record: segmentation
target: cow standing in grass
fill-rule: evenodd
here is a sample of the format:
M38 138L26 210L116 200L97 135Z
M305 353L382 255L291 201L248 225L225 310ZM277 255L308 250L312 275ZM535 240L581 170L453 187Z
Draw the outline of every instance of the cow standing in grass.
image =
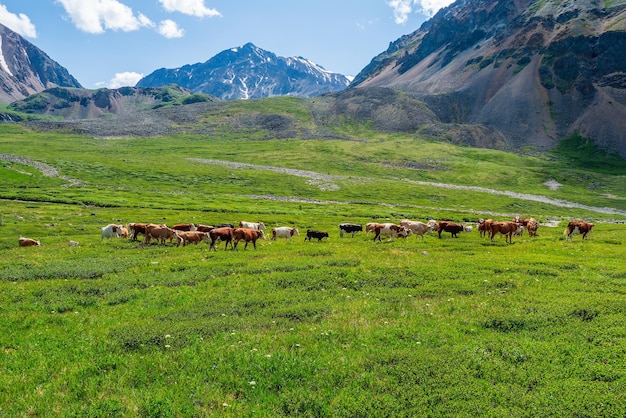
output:
M252 242L255 249L256 249L256 240L264 238L264 234L262 230L258 230L247 228L235 228L233 232L233 236L234 244L233 249L237 251L237 245L239 241L244 240L245 242L244 250L246 249L249 242Z

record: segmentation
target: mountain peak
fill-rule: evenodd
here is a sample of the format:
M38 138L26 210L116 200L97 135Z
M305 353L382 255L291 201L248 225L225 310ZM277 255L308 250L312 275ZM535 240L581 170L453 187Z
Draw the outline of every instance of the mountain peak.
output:
M18 34L0 23L0 102L9 103L26 97L52 87L81 87L77 80L69 74L67 70L49 57L42 51Z
M160 69L143 78L137 83L137 87L157 87L170 84L177 84L198 93L205 93L224 99L246 99L290 95L300 97L311 97L342 90L348 86L350 79L346 76L328 71L311 61L301 57L284 58L258 47L249 42L240 47L234 47L219 53L204 63L185 66L173 69Z

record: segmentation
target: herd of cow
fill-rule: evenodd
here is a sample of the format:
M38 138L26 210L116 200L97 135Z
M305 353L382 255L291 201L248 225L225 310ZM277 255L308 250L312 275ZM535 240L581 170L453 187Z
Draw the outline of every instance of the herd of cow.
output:
M216 243L223 241L226 249L230 246L235 251L240 240L245 242L244 250L250 241L256 250L256 240L264 239L266 227L263 222L251 222L241 221L237 228L232 224L222 224L215 226L189 224L179 224L169 227L164 224L142 223L131 223L127 226L111 224L101 228L101 240L108 238L128 238L136 241L140 235L144 236L144 243L148 244L154 239L162 244L175 241L177 246L206 242L211 250L216 250ZM366 223L365 228L366 233L374 233L374 241L381 241L382 236L389 237L389 241L399 238L404 238L413 234L424 239L424 234L437 232L439 239L443 232L449 232L453 238L460 232L473 230L473 226L467 226L449 221L438 221L430 220L426 223L404 219L399 224L391 223ZM479 220L477 227L481 237L489 236L493 242L498 234L504 235L506 243L511 243L514 235L521 235L526 230L531 238L536 236L539 225L537 219L516 217L511 221ZM582 221L570 221L564 232L566 240L572 240L573 234L581 234L584 240L595 224ZM300 236L296 227L276 227L271 230L273 240L280 238L290 239L294 236ZM343 223L339 225L340 237L350 233L352 237L358 232L363 231L363 224ZM319 241L330 236L327 232L308 229L304 241L315 239ZM19 237L19 247L40 246L40 241L31 238ZM77 241L70 241L70 245L78 245Z

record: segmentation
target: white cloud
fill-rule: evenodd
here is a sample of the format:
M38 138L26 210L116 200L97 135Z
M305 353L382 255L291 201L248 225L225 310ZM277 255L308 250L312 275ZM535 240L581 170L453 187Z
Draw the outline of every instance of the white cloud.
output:
M403 24L407 22L409 16L413 11L422 13L428 16L432 17L438 10L451 4L455 0L388 0L387 3L393 10L395 23L399 24Z
M208 16L211 17L217 17L221 16L220 12L215 9L207 8L204 4L204 0L159 0L159 1L167 12L178 12L189 15L200 17Z
M135 86L140 79L143 78L143 74L134 72L124 72L120 73L116 73L114 78L108 83L107 87L114 89L126 86Z
M404 24L408 19L408 15L412 12L412 7L411 7L413 0L391 0L386 3L393 9L394 15L394 19L395 23L400 24Z
M132 31L147 26L153 26L153 24L145 15L141 14L136 16L130 7L116 0L55 0L62 5L76 27L81 30L90 33L102 33L106 30L113 30Z
M176 22L169 19L161 21L158 28L158 32L164 37L169 39L182 37L184 34L184 30L178 27Z
M31 23L30 18L26 15L21 13L19 14L15 14L8 11L5 5L0 4L0 23L1 23L15 32L23 36L31 38L36 38L37 36L36 30L34 24Z
M415 2L423 13L431 17L435 14L441 9L449 5L455 1L453 0L419 0Z

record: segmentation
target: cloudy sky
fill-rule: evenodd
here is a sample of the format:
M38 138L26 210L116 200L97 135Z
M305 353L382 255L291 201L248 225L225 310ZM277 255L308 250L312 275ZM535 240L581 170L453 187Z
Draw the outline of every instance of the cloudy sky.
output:
M389 43L415 30L439 9L451 4L452 0L165 0L0 0L0 22L21 35L67 69L86 88L133 86L141 77L161 68L174 68L206 61L223 50L249 43L284 57L299 56L309 59L331 71L354 76L375 56L387 49Z

